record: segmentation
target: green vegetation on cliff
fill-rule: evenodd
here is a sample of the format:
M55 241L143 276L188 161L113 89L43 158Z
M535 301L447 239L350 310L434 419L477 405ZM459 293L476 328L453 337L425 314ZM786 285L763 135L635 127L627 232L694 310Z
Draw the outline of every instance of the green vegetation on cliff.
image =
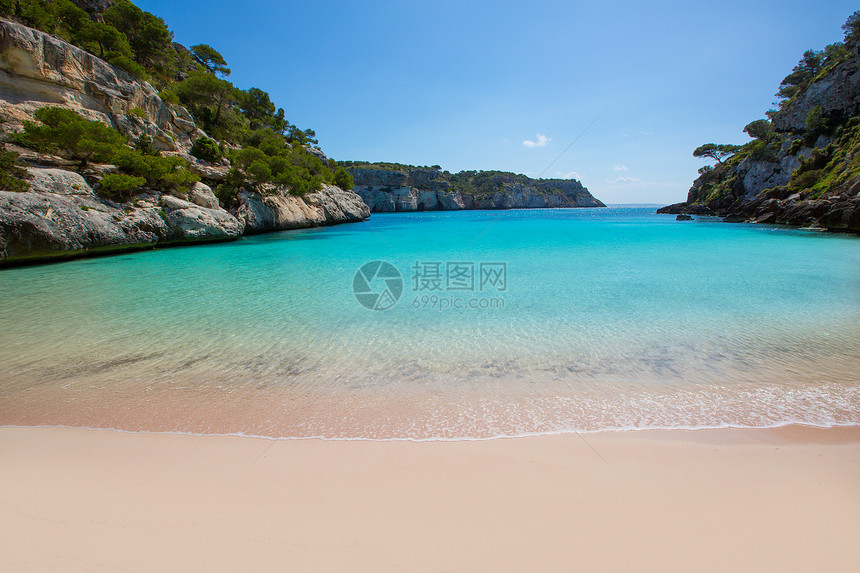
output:
M0 144L0 189L14 191L25 191L29 189L29 184L25 181L28 176L26 171L17 164L18 153L6 150L5 144Z
M189 171L187 161L180 157L150 154L131 148L119 132L98 121L88 121L73 111L57 107L43 107L35 112L36 122L24 122L24 131L15 138L18 143L44 153L57 153L67 158L79 161L81 170L91 162L110 163L116 166L123 172L104 177L99 190L113 198L120 198L129 194L146 184L152 187L167 190L187 191L200 178Z
M180 59L172 44L173 36L162 19L138 8L126 0L118 0L97 20L70 0L0 0L0 15L13 18L31 27L53 34L102 58L136 76L159 83L171 82L177 70L177 63Z
M324 184L335 184L348 189L352 187L351 177L334 162L307 147L318 143L314 130L298 128L286 120L284 110L275 106L268 93L258 88L239 89L226 79L231 72L224 57L209 44L199 44L187 49L173 42L173 34L162 19L137 7L128 0L108 1L106 10L83 9L70 0L0 0L0 15L57 36L154 85L165 103L184 106L192 115L196 125L208 134L195 141L189 153L199 160L216 163L225 158L231 162L230 172L216 192L227 205L235 202L238 190L244 187L266 192L270 184L288 187L291 193L300 195L320 188ZM19 142L44 152L59 152L81 162L81 168L89 162L114 162L130 177L143 178L148 186L169 189L185 186L193 180L186 173L184 162L147 152L147 141L125 142L118 132L98 122L89 122L73 113L41 112L40 125L31 123ZM132 193L134 180L114 177L106 187Z

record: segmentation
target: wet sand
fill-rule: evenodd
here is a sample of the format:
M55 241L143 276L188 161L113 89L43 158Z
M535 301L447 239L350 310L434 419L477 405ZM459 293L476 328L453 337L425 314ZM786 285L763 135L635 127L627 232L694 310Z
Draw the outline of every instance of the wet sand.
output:
M393 442L290 440L163 434L138 434L63 428L0 428L0 571L572 571L858 571L860 560L860 427L823 430L796 426L778 429L622 432L454 442Z

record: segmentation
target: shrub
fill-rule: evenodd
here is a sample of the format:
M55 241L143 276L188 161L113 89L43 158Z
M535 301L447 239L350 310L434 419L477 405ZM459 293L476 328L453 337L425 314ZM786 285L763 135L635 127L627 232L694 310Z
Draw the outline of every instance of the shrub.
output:
M221 200L225 207L231 207L236 205L237 201L237 195L239 190L245 183L245 178L243 173L234 167L229 170L225 179L214 191L215 195Z
M267 162L261 159L257 159L246 169L247 173L255 182L262 183L268 182L272 176L272 171Z
M145 68L127 56L120 55L107 60L113 65L121 69L138 78L145 80L149 78Z
M256 147L248 146L234 153L231 158L231 161L241 169L247 171L254 162L259 161L266 161L268 157L266 153Z
M117 148L124 145L125 140L119 132L98 121L88 121L73 111L57 107L43 107L36 111L34 115L41 125L28 121L24 121L24 132L15 138L22 144L46 153L61 153L71 158L80 160L82 168L90 161L108 161Z
M788 152L791 155L796 155L801 149L803 145L803 139L794 139L789 147Z
M134 107L129 110L129 115L142 119L145 119L147 116L146 111L139 107Z
M194 141L190 151L191 155L204 161L215 163L221 159L221 153L218 143L212 139L205 136L203 136Z
M334 184L342 189L347 190L351 190L354 186L354 181L352 175L346 171L343 167L338 167L334 175Z
M21 192L29 190L29 185L24 179L28 178L29 174L22 168L16 164L18 154L13 151L7 151L4 144L0 144L0 189L8 191L12 191Z
M186 189L199 180L198 176L187 170L187 164L184 159L174 156L165 157L144 155L137 151L124 147L114 154L112 161L128 174L144 178L148 185L178 189Z
M121 174L107 174L101 180L99 184L99 191L111 198L122 198L128 196L131 191L139 188L147 182L144 178Z
M805 119L805 125L807 132L808 141L813 140L819 135L826 132L828 129L828 123L821 107L817 105L810 110Z
M173 105L180 105L180 101L179 97L173 89L168 88L159 92L159 97L166 103Z
M790 186L800 190L804 190L813 186L817 183L820 178L824 176L824 171L820 169L816 170L805 171L801 173L796 173L791 179Z
M154 141L145 133L140 135L134 143L134 149L144 155L148 155L153 156L159 155L158 151L155 148L152 143Z

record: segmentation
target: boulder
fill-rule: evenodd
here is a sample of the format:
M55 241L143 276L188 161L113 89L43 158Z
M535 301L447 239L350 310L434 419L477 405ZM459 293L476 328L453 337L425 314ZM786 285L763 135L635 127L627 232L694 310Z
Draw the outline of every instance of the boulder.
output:
M165 219L170 230L168 239L179 242L188 242L212 240L222 240L240 237L244 230L244 222L231 215L227 212L219 208L208 208L165 194L161 199L161 205L165 214Z
M155 245L166 233L167 227L155 209L146 210L135 217L130 217L123 210L101 202L94 197L81 197L36 193L17 193L0 191L0 236L6 246L0 254L0 263L15 263L73 257L88 253L143 247Z
M196 205L211 209L217 209L220 205L219 201L209 186L201 182L196 182L192 187L188 194L188 200Z
M29 182L32 191L36 192L57 194L64 195L94 195L93 190L87 182L80 174L62 169L48 168L35 168L31 167L27 169L30 176Z
M242 190L238 195L239 205L236 216L245 223L245 233L255 233L361 221L370 216L370 209L356 193L333 186L325 186L322 190L301 196L290 195L286 189L280 188L269 190L265 196L255 191Z

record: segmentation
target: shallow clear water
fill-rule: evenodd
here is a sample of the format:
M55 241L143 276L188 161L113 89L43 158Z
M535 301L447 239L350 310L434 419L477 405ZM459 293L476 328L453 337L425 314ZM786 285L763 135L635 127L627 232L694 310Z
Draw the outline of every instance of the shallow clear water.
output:
M250 434L282 437L377 438L475 438L548 432L661 427L768 426L795 422L822 425L860 424L860 238L761 226L676 221L646 208L433 213L374 215L369 222L248 238L232 243L165 250L0 271L0 424L56 424L136 430ZM374 277L380 265L362 266L371 261L388 261L402 276ZM387 288L392 297L374 299Z

